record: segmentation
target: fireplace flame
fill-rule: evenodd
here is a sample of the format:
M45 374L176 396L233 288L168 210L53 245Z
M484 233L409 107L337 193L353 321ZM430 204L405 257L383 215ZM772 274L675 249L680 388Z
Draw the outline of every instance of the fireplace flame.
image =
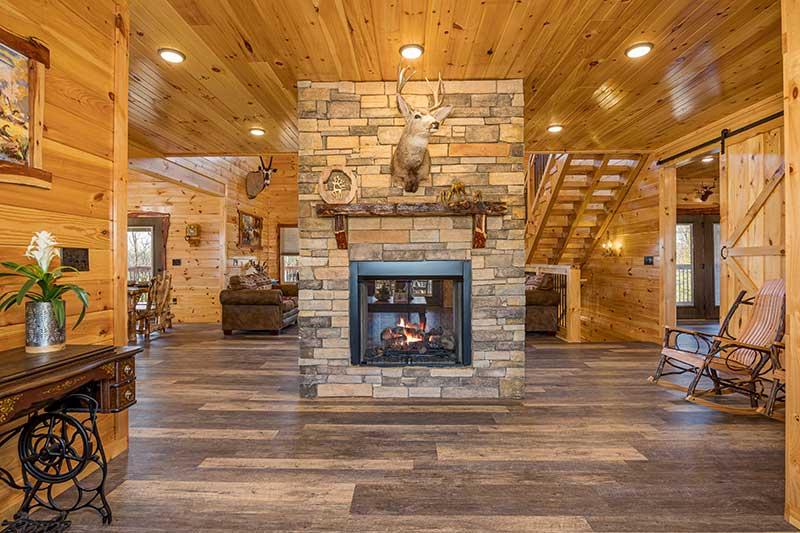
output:
M405 342L408 344L422 342L424 341L424 337L418 332L424 331L425 324L408 323L401 317L397 325L397 327L403 328L403 334L405 338Z

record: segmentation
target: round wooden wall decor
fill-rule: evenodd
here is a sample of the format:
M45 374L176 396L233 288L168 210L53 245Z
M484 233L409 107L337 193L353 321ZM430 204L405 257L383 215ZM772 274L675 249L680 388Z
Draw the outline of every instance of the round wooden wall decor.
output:
M351 171L347 169L338 167L331 167L323 171L320 176L318 190L319 194L326 203L331 204L349 204L355 199L357 186L357 182L355 174Z

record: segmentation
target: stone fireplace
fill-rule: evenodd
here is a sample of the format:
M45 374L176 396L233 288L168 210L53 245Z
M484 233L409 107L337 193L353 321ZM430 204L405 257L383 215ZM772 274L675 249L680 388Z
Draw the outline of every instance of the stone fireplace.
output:
M305 397L520 398L524 390L524 235L523 92L521 80L484 80L476 81L445 81L445 103L455 108L430 143L431 175L415 193L405 193L401 185L392 182L389 165L393 148L403 127L403 120L394 104L395 82L299 82L299 176L300 280L301 394ZM468 192L480 190L485 200L507 203L507 213L487 218L485 248L473 248L473 216L370 216L350 218L346 226L346 250L338 247L333 218L318 216L316 206L322 203L318 190L319 177L333 166L345 167L359 178L356 203L408 204L437 203L439 194L456 181L464 183ZM403 91L412 105L425 105L430 96L427 84L411 81Z
M426 366L433 367L468 366L471 362L471 264L467 261L373 262L352 261L350 265L350 347L352 364L383 367L400 366Z

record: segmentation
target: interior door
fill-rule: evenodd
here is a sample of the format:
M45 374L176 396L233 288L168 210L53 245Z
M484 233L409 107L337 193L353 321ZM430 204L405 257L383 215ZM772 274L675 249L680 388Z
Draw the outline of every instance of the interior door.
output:
M719 316L719 270L717 261L719 246L719 215L696 214L694 215L679 215L676 230L676 295L677 315L678 319L716 320Z
M764 281L784 277L785 266L784 255L785 234L784 225L785 216L783 183L784 171L783 128L774 126L758 130L753 130L730 140L721 161L720 183L721 203L721 312L725 314L741 289L752 295L762 286ZM745 308L732 325L732 333L736 334L746 318L750 308Z

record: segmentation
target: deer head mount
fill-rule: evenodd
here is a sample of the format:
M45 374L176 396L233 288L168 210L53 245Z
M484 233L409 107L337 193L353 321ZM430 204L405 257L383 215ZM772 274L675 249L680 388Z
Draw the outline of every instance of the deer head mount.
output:
M277 169L272 167L273 157L270 157L269 164L265 165L262 157L260 157L261 164L256 171L249 172L246 177L246 192L249 199L255 199L270 183L272 175L277 172Z
M398 67L398 77L396 95L398 108L403 115L406 124L392 156L391 165L391 172L393 179L403 183L405 192L416 192L419 186L420 181L428 177L430 170L430 155L428 151L428 146L430 135L438 131L442 123L452 111L452 106L442 106L444 94L444 85L440 76L435 87L426 79L433 96L433 105L427 109L415 109L408 104L401 93L408 80L413 76L415 70L404 67Z

